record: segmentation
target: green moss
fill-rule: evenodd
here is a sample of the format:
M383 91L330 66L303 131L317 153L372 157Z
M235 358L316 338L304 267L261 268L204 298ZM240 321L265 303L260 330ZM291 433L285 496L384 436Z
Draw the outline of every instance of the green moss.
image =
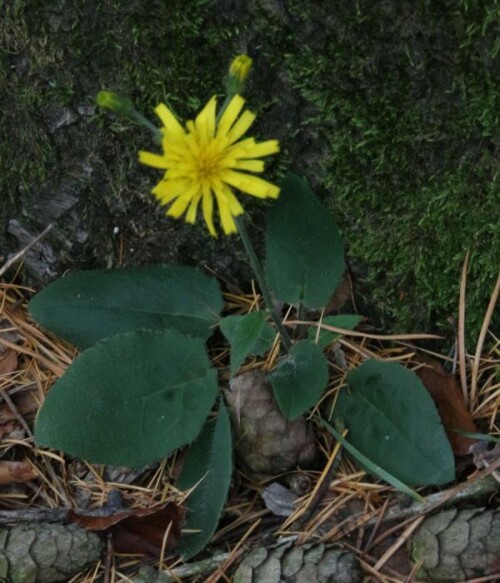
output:
M154 120L153 107L163 100L182 118L191 117L212 94L222 92L221 75L233 54L248 50L254 58L256 72L250 81L248 98L259 115L255 133L281 138L283 154L271 169L275 177L283 174L288 165L308 176L344 228L352 261L368 270L360 289L368 304L377 307L388 327L408 330L448 329L447 316L456 315L461 271L467 249L471 254L468 287L468 324L474 337L482 320L500 263L500 243L498 139L500 100L495 64L500 48L494 27L498 17L498 0L351 2L332 0L243 3L206 0L76 0L66 5L58 0L13 0L0 4L0 105L5 116L0 128L0 220L11 217L22 192L36 192L48 180L73 172L72 166L78 159L92 168L93 175L85 191L85 210L94 222L91 255L98 265L107 265L114 251L110 225L126 225L134 236L134 249L145 228L137 218L150 202L149 189L159 175L137 166L136 150L152 146L143 130L100 111L76 119L64 132L49 133L46 110L55 105L75 111L82 105L92 105L98 90L109 89L129 95L139 109ZM167 231L158 208L145 240L158 241L158 231ZM284 99L286 107L274 107ZM279 115L266 115L270 108Z
M370 270L364 291L388 318L393 328L408 329L449 329L447 316L456 316L461 272L467 249L471 254L468 284L467 311L469 330L477 335L495 281L500 260L500 225L498 143L500 96L493 62L500 48L494 29L498 1L434 3L422 0L415 2L366 3L317 2L315 18L329 28L322 43L305 45L300 52L288 55L288 66L295 87L317 109L307 122L321 127L327 150L316 177L329 193L329 204L345 228L351 256ZM294 2L293 14L305 24L312 18L302 3Z

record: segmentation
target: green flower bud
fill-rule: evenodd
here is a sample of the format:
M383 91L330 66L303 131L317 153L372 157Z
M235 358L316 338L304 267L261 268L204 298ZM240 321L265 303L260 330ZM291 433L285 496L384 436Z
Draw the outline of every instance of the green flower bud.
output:
M99 106L109 110L122 117L132 117L135 111L132 102L129 98L121 96L111 91L100 91L97 96L96 101Z
M252 60L248 55L242 54L234 58L230 66L226 86L228 99L237 94L242 94L245 86L246 80L250 72L252 65Z
M252 59L248 55L242 54L234 58L230 66L230 76L236 78L240 82L245 81L249 74L250 70L252 66Z

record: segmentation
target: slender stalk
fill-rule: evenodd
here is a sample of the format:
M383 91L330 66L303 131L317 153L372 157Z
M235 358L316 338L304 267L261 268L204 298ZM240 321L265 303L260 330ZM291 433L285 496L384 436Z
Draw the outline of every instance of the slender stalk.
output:
M235 94L234 93L232 94L228 94L222 104L216 117L216 124L217 126L224 112L227 108L228 106Z
M135 119L139 123L149 129L153 134L156 141L161 144L163 134L160 129L151 122L141 113L134 109L129 116Z
M292 343L286 330L274 307L269 289L267 285L263 271L245 226L242 216L235 217L237 227L246 252L249 258L251 266L254 271L261 290L265 305L276 326L286 352L289 352L292 346Z

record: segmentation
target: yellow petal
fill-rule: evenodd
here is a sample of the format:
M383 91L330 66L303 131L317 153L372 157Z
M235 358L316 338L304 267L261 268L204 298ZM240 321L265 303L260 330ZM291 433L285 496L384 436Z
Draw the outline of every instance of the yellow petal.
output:
M255 114L247 110L243 112L243 113L228 133L227 138L230 144L236 142L239 138L245 134L255 120Z
M232 166L234 169L251 171L252 172L264 172L264 162L259 160L237 160Z
M166 176L170 179L185 179L187 180L191 178L189 174L187 173L185 169L177 167L173 167L175 168L169 168L168 173L167 171L168 176Z
M228 202L230 211L233 216L238 216L244 213L244 209L243 208L234 194L229 188L225 188L225 192L226 198Z
M156 114L157 114L167 131L173 135L179 135L184 133L184 129L170 110L165 104L161 103L155 109Z
M244 105L245 101L240 95L235 95L232 99L222 115L218 125L217 132L218 136L226 134L229 130L235 121Z
M208 139L212 139L215 133L216 105L216 98L214 95L198 115L196 119L196 129L204 136Z
M197 209L201 196L201 191L199 191L192 199L189 206L186 216L186 222L191 223L189 224L194 224L196 217Z
M162 142L163 150L165 159L171 164L176 164L179 160L183 160L189 153L184 140L171 140L165 137Z
M237 232L236 225L234 221L233 217L230 211L229 206L225 201L221 199L217 193L216 193L222 227L226 235Z
M180 218L185 211L188 206L190 202L189 198L185 196L180 196L182 197L178 197L167 212L167 215L171 216L175 218Z
M182 193L187 191L189 187L189 181L183 180L168 180L168 179L160 182L153 188L152 192L164 205L181 195Z
M276 140L269 140L264 142L255 144L255 145L247 147L245 149L240 155L239 151L237 157L244 158L258 158L276 153L280 150L279 146L279 142Z
M197 184L193 184L188 190L177 198L168 211L167 214L175 218L179 218L185 211L192 199L196 196L199 189Z
M222 177L223 181L248 194L250 194L259 198L277 198L279 194L280 189L274 185L258 177L229 170L224 170Z
M160 155L144 151L139 151L138 155L139 157L139 162L143 163L143 164L157 168L163 169L167 169L168 165L164 157Z
M210 233L213 237L218 237L213 223L213 197L212 193L210 189L205 182L202 186L202 209L205 221L207 225L208 229Z

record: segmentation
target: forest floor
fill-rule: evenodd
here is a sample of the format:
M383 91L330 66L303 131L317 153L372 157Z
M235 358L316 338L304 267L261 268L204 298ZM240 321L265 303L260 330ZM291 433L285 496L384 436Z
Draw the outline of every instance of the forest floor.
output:
M417 554L415 533L427 516L446 507L462 508L464 503L498 515L500 458L497 446L489 449L468 435L448 434L456 457L456 482L440 488L423 488L418 491L427 499L423 504L406 500L397 489L361 470L323 428L315 427L318 453L316 467L259 480L240 468L235 475L220 526L203 554L185 565L166 541L164 529L158 534L154 516L170 502L178 505L189 504L189 498L174 487L183 455L176 455L160 463L136 470L95 465L37 447L33 435L33 421L48 391L76 358L77 350L35 326L27 311L27 300L33 291L5 281L0 288L0 430L2 434L0 457L0 499L2 524L24 523L43 522L77 523L90 530L99 530L106 549L97 548L93 563L72 574L73 583L174 580L203 581L231 580L246 581L286 581L282 563L290 548L321 549L317 562L328 548L338 549L352 559L350 578L334 580L399 582L415 580L416 574L429 557ZM360 329L336 342L337 357L331 353L332 371L331 392L345 384L345 374L366 357L399 363L414 371L422 367L422 362L432 362L431 374L423 381L435 399L442 418L454 426L473 428L498 440L500 397L500 340L487 330L491 313L485 319L482 334L474 351L464 353L460 333L452 356L432 353L413 337L376 336ZM261 549L269 559L276 548L282 549L275 557L283 578L267 578L259 569L264 563L261 556L235 571L251 547ZM145 515L142 531L124 526L128 536L110 534L112 526L125 515ZM225 295L229 310L244 311L259 301L258 295ZM219 350L213 358L223 384L228 382L228 354ZM491 564L467 581L499 581L500 574ZM69 508L100 518L85 521L66 514ZM158 567L170 580L142 569L145 565ZM119 507L109 505L109 494L118 491L120 495ZM266 366L254 359L243 367L246 371ZM138 546L138 539L150 541L147 549ZM280 483L277 493L269 485ZM147 550L150 556L133 555ZM338 367L339 353L344 364Z

